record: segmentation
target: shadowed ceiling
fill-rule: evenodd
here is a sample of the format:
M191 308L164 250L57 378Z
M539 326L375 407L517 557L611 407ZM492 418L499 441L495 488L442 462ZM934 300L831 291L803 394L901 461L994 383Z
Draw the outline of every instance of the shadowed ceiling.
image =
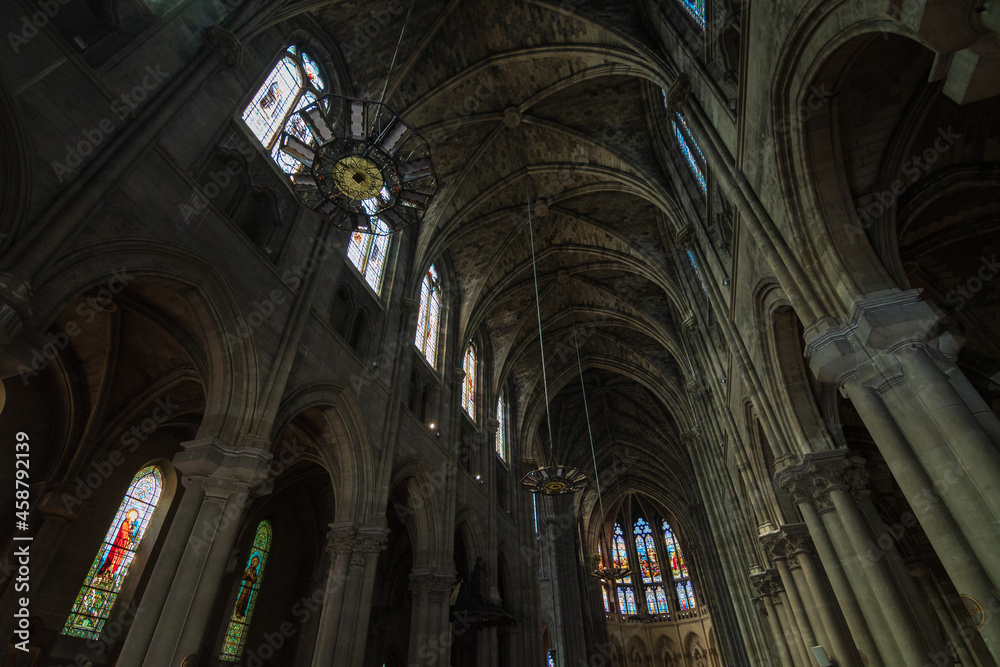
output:
M459 340L487 336L490 395L502 384L513 387L521 436L531 439L546 420L527 211L530 200L544 339L557 457L592 470L573 334L576 329L592 407L602 411L599 458L608 458L627 443L647 449L650 472L664 477L679 461L663 452L681 453L678 439L683 378L682 345L674 325L690 311L681 294L669 239L681 223L674 191L653 140L655 126L664 120L661 91L668 71L636 2L421 0L414 5L388 85L386 101L429 140L441 186L421 226L411 282L417 281L431 261L447 267L448 287L459 301ZM338 44L353 44L343 51L354 95L379 97L410 2L337 2L311 15Z

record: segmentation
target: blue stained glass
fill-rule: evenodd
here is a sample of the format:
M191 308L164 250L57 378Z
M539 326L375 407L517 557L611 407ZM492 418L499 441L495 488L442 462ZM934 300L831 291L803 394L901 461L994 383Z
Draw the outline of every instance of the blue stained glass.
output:
M682 5L696 21L703 30L705 27L705 4L704 0L680 0Z
M607 613L611 613L611 608L608 593L607 587L602 587L602 592L605 611Z
M325 83L323 79L318 66L307 54L303 53L301 57L302 57L303 68L309 81L316 89L322 91L325 87Z
M556 667L556 664L554 655L554 651L550 649L547 656L547 663L548 667Z
M119 507L60 634L98 640L123 584L160 497L162 486L162 477L158 468L150 466L139 471L133 479Z
M683 554L669 524L665 520L663 524L664 538L668 552L668 558L671 564L672 572L674 579L683 579L688 577L688 571L685 563Z
M506 431L506 419L504 399L502 393L498 398L496 418L498 422L495 445L496 452L503 461L507 462ZM537 531L537 499L536 502L536 533ZM537 498L536 494L533 494L533 498Z
M660 586L655 588L656 601L658 609L658 613L667 613L668 609L666 593L664 588Z
M688 600L684 583L677 583L676 585L677 595L680 607L683 610L687 610L691 608L691 606Z
M703 279L696 261L692 250L688 248L687 252L689 259L695 274L696 279L703 292L707 293L707 291L704 284Z
M636 546L643 583L648 584L661 581L661 575L651 528L644 519L639 518L634 525L634 531Z
M673 120L673 126L676 139L693 174L698 182L703 194L707 192L707 184L704 173L705 158L700 148L694 140L683 116L675 112Z
M688 581L684 584L687 601L688 599L689 608L693 608L696 606L693 591L692 581Z

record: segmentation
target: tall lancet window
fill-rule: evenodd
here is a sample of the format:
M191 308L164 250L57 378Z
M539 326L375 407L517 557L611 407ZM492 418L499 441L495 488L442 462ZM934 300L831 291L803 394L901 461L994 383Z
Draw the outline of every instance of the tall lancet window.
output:
M706 167L706 161L703 153L694 138L682 114L675 112L672 119L672 124L677 142L692 173L695 177L703 194L707 194L707 182L705 177Z
M464 379L462 395L462 404L465 411L471 418L475 419L476 397L476 349L474 344L470 343L466 351L463 361L463 370L465 374Z
M431 265L422 283L416 332L415 337L415 344L432 367L436 367L436 358L437 342L441 300L440 293L440 281L435 267Z
M679 0L680 3L698 24L703 30L706 24L705 15L705 0Z
M647 608L651 614L668 613L667 600L653 536L653 532L645 518L639 518L635 523L633 529L641 577Z
M245 646L250 622L256 604L272 538L272 529L270 523L265 520L258 524L254 539L242 573L238 597L226 632L220 659L229 662L236 662L240 660Z
M624 615L633 615L637 613L635 594L628 577L617 580L616 585L617 599L620 613ZM616 523L614 529L612 552L614 566L629 567L629 558L624 535L621 525Z
M671 527L667 522L663 521L664 540L666 545L679 606L682 610L693 609L696 605L691 581L687 565L685 562L683 553Z
M385 262L389 241L389 227L377 217L369 217L370 222L374 227L374 233L356 230L352 233L347 252L348 257L367 283L376 293L380 292Z
M496 417L498 424L496 434L496 440L495 444L496 452L502 461L507 462L508 458L507 447L506 408L502 391L498 399ZM536 533L537 531L537 510L536 512ZM536 496L533 494L533 500Z
M87 575L61 633L67 635L96 640L100 639L101 632L109 616L154 512L162 491L162 477L159 469L154 466L148 466L137 473L130 484Z
M270 153L276 164L287 174L293 174L305 169L303 165L280 150L283 132L311 146L315 140L305 123L295 112L316 102L317 97L325 93L326 86L322 72L317 62L299 47L293 45L288 48L282 58L275 66L242 114L243 120L260 142Z

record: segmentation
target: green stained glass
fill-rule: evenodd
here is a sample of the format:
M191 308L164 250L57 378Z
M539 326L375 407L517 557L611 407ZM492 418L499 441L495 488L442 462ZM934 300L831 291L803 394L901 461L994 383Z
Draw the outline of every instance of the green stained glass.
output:
M157 504L162 490L162 477L158 468L150 466L139 471L133 479L123 499L75 601L61 634L97 640L109 616L141 542Z
M235 662L241 658L245 645L248 629L256 603L265 566L271 543L272 531L270 523L266 520L260 522L241 578L239 593L227 629L220 659L224 661Z

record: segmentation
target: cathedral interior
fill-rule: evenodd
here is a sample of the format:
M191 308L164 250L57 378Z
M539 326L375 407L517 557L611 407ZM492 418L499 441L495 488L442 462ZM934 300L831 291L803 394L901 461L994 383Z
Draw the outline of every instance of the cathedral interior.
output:
M828 667L998 667L1000 659L1000 222L1000 0L5 0L0 17L0 442L0 660L10 667Z

